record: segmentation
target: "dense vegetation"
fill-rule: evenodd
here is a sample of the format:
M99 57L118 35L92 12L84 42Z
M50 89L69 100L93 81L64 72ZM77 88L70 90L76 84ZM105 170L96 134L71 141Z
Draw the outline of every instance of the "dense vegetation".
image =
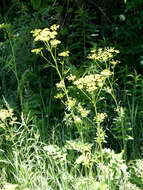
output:
M0 4L0 124L0 190L111 190L143 190L143 184L143 78L142 74L143 62L143 38L142 34L143 28L143 0L126 0L122 1L104 0L29 0L2 0Z

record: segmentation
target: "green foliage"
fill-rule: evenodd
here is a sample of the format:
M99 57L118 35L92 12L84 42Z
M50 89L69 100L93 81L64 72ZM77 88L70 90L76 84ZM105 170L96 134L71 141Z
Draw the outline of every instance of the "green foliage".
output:
M5 13L1 12L0 35L0 146L0 190L37 190L41 189L62 190L84 190L141 190L143 186L142 166L143 146L142 114L143 98L143 80L140 69L142 64L142 40L141 36L142 26L142 0L137 0L117 2L110 0L108 4L103 6L101 2L73 0L63 1L42 0L20 1L13 0L5 5ZM103 15L110 22L103 26L102 19Z
M35 9L35 10L39 8L41 4L41 0L30 0L30 1L32 5L33 9Z
M142 189L143 187L143 172L142 170L143 160L137 159L138 160L134 160L130 162L129 169L131 177L130 181L134 184L135 184L140 188Z
M133 68L137 70L139 73L142 69L142 61L141 63L142 58L141 57L143 52L143 48L142 43L143 43L143 39L141 34L143 29L142 22L143 16L143 12L141 8L143 6L143 2L140 0L134 0L130 1L127 1L126 5L119 9L118 10L119 12L116 11L117 7L116 3L113 7L113 9L116 12L111 15L112 21L113 19L112 25L108 26L104 26L106 27L102 29L104 30L105 29L104 35L106 35L106 33L112 34L112 35L111 39L109 35L108 36L108 41L110 38L110 42L113 44L120 50L121 54L121 58L123 65L127 65L129 68Z
M32 7L34 10L39 10L44 8L47 7L52 3L54 4L56 1L53 3L52 0L30 0Z

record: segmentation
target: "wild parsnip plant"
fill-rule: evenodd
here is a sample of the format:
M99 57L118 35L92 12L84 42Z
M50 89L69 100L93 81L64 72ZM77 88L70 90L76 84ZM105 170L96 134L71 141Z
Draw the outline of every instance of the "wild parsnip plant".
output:
M100 103L106 94L110 94L114 101L116 111L119 117L120 123L119 129L121 133L122 137L123 145L123 157L127 160L126 139L126 135L123 116L122 111L123 110L118 104L115 93L114 88L115 79L114 78L114 70L115 66L120 62L113 58L119 51L112 48L101 48L92 50L88 57L94 65L95 70L93 71L88 69L81 77L73 73L68 62L69 51L58 52L58 46L62 42L56 39L59 26L53 24L50 28L40 29L35 29L32 33L34 37L34 42L42 41L45 47L34 49L31 51L40 55L46 60L47 64L56 70L60 80L56 85L58 92L55 97L60 99L65 106L65 116L64 120L67 125L76 127L78 133L77 137L81 143L85 143L86 139L85 130L87 134L88 132L87 128L89 124L94 130L94 144L97 145L97 152L99 149L98 160L98 165L97 170L98 176L102 175L104 177L99 180L107 185L107 187L115 185L115 180L111 184L111 180L108 174L106 173L104 165L105 164L103 143L104 145L106 142L106 130L102 124L108 116L106 112L101 109ZM91 150L82 151L82 153L79 157L75 162L77 164L82 164L85 168L89 168L89 166L95 164L93 160L91 159L92 155ZM120 170L123 171L119 174L119 178L121 177L121 173L126 176L124 179L128 180L127 179L126 170ZM51 58L49 58L43 50L44 48L46 49ZM82 100L77 98L82 94ZM73 88L74 93L71 93L71 88ZM113 167L111 172L115 173ZM121 183L117 180L118 185ZM78 95L73 97L73 94ZM78 96L79 92L81 94Z

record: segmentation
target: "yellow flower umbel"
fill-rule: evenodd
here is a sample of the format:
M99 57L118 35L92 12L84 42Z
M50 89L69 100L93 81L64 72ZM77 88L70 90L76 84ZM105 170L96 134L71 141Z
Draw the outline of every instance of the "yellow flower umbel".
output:
M68 57L69 55L69 51L65 51L60 53L57 55L64 57Z
M1 128L5 128L8 123L13 126L15 122L17 119L14 115L13 110L14 109L9 108L7 109L1 109L0 112L0 119L1 121L0 126Z
M38 54L40 54L43 48L36 48L38 49L33 49L31 52Z
M96 60L106 62L110 60L112 60L112 58L113 58L115 54L119 53L119 50L115 50L114 48L104 48L106 49L99 48L98 51L94 50L91 50L91 54L87 57L90 59L92 59L96 61Z
M66 77L69 81L74 81L76 78L76 76L71 74Z
M62 42L56 39L52 39L54 40L50 40L50 43L51 47L55 47Z
M8 118L12 116L12 112L11 114L8 110L4 109L1 109L0 112L0 118L2 122L3 120L3 122Z
M63 89L65 86L65 84L63 80L58 83L56 85L58 89Z
M49 40L55 39L58 33L57 32L57 31L59 27L59 25L52 25L49 30L49 28L44 28L43 30L39 29L36 29L30 32L32 33L34 38L36 38L33 40L38 41L49 42ZM53 44L53 41L52 42Z
M106 70L104 71L99 74L93 74L87 75L84 77L79 78L79 79L73 82L73 84L77 86L77 88L81 89L81 90L85 88L88 93L92 93L100 87L102 87L104 85L106 78L110 76L112 73L110 71Z

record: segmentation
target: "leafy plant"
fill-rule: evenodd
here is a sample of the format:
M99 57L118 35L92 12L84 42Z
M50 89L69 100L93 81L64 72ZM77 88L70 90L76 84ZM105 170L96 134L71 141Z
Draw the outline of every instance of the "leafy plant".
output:
M138 40L142 27L141 23L142 17L142 0L135 0L123 2L114 2L110 0L107 5L100 2L74 0L62 1L41 0L21 1L12 0L5 7L6 12L1 14L0 55L0 138L0 189L19 189L30 190L34 189L69 190L82 189L89 190L121 190L142 189L142 155L143 151L142 109L143 81L140 68L142 61L142 39ZM109 25L101 23L103 15L109 21ZM31 36L30 31L34 38L34 42ZM136 67L137 71L132 70Z
M88 71L88 73L79 78L71 73L71 74L67 75L68 71L66 69L68 62L69 51L65 51L57 54L57 46L62 42L56 39L58 26L53 24L50 28L46 28L42 30L40 29L36 29L32 31L35 41L42 41L44 44L46 49L49 53L52 58L52 61L46 58L42 48L33 49L32 52L41 55L46 61L48 66L52 67L56 70L58 75L60 79L60 82L56 84L58 91L56 98L60 98L66 109L65 116L71 122L67 125L75 125L77 129L81 142L84 142L84 127L86 128L88 119L92 125L95 129L96 136L95 141L99 147L99 158L101 165L104 164L103 145L106 141L105 142L106 133L101 124L104 120L107 115L106 113L100 113L98 110L98 105L100 101L101 96L104 96L105 93L109 93L115 102L116 109L121 122L121 132L123 141L123 145L125 157L126 160L127 158L126 139L126 135L123 120L123 115L121 110L116 99L115 94L113 87L113 83L114 79L113 74L115 66L118 62L113 59L115 53L119 53L118 51L112 48L106 48L105 50L101 49L97 50L92 50L90 56L89 54L89 59L93 60L96 67L96 72ZM85 96L85 100L88 100L92 110L93 114L89 117L88 116L91 110L88 110L82 106L84 101L81 102L77 99L72 97L70 93L70 88L67 87L66 83L66 79L72 82L74 86L78 89L79 92ZM91 155L84 152L77 160L77 163L81 163L84 159L87 164L88 162L88 155ZM105 176L104 170L101 168L101 173ZM63 56L63 59L59 58ZM102 181L106 181L105 179Z

